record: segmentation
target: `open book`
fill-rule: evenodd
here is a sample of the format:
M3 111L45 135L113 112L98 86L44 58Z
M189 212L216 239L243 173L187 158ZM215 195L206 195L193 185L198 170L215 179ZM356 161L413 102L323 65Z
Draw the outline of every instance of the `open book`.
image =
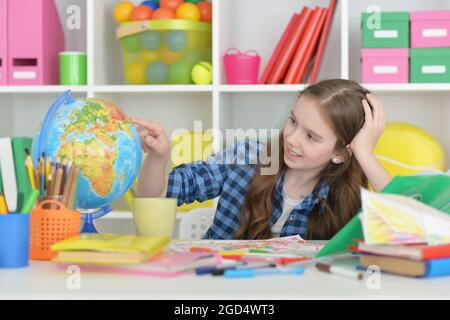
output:
M450 243L450 216L434 208L416 200L410 197L400 195L375 193L362 189L362 210L361 219L363 228L365 243L370 245L377 244L387 244L391 245L400 244L420 244L437 245Z

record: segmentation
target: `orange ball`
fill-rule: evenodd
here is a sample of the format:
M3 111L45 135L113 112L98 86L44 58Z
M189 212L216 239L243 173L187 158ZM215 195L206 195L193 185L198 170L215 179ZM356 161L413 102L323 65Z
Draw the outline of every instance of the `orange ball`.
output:
M201 21L208 22L212 22L212 5L210 2L204 1L202 1L197 4L201 14Z
M160 8L166 8L170 9L175 12L179 6L183 4L184 2L184 0L160 0Z
M128 22L130 18L131 13L135 7L136 6L132 3L128 1L122 1L115 6L113 14L115 19L118 23Z
M150 7L146 6L136 6L131 13L130 20L133 21L150 20L152 16L153 12L153 11Z
M176 15L177 19L189 20L196 21L200 21L201 15L200 9L195 4L191 3L185 3L178 7L176 11Z
M183 52L177 52L171 51L169 48L165 47L164 47L159 50L159 52L160 58L167 64L171 65L182 59L184 55Z
M175 19L175 14L172 10L168 8L164 8L160 7L154 12L152 16L152 20L162 20Z

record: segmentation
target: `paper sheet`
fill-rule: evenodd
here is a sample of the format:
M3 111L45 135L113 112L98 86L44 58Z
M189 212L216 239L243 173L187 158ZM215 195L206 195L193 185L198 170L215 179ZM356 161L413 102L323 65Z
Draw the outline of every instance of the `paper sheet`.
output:
M312 256L321 249L324 245L308 243L299 236L297 235L288 237L276 238L264 240L202 240L194 241L184 240L174 241L170 244L169 249L178 252L184 252L189 251L193 248L203 248L209 250L218 252L223 251L245 253L249 255L263 255L267 257L272 256L287 257L291 256L295 257L302 256ZM251 252L255 250L264 251L260 253L256 252Z

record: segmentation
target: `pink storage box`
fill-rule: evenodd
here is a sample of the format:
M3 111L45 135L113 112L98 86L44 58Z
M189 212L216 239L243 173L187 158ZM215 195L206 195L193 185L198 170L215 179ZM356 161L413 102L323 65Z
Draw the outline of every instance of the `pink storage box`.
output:
M8 24L7 17L7 0L0 0L0 85L7 85L8 76L7 67L8 63L7 54L7 22Z
M409 48L382 48L371 49L365 48L367 49L361 49L362 69L362 83L409 83Z
M410 13L411 27L411 48L418 48L445 47L450 47L450 10L445 10L441 11L435 11L413 12Z
M9 0L8 5L8 74L8 85L38 85L59 84L59 53L64 50L64 32L59 17L56 5L54 0Z

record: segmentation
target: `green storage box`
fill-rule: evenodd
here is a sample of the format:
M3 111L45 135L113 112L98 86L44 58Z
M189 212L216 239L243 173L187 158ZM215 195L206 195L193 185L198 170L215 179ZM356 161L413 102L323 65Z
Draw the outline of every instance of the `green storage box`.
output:
M410 27L409 23L410 19L408 12L382 12L378 13L362 13L362 48L409 48L410 38ZM381 14L379 19L380 25L377 29L377 14Z
M411 61L410 62L410 77L411 83L450 83L450 48L412 48L410 52Z

